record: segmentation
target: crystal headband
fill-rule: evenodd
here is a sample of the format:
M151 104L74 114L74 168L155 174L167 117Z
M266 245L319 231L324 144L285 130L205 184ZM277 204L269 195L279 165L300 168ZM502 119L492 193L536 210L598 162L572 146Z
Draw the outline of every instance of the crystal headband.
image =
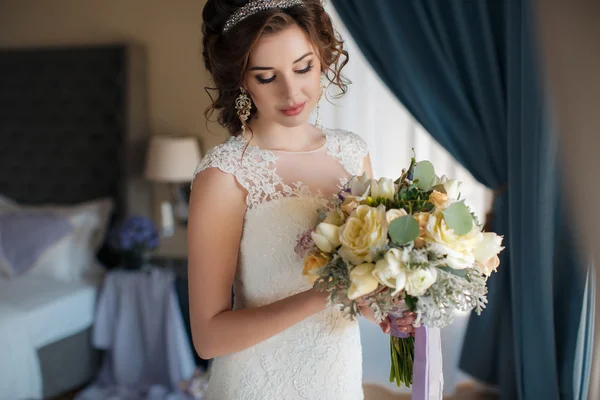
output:
M243 20L248 17L262 11L275 8L285 9L291 7L303 4L303 0L251 0L246 4L235 12L227 21L224 26L223 31L224 33Z

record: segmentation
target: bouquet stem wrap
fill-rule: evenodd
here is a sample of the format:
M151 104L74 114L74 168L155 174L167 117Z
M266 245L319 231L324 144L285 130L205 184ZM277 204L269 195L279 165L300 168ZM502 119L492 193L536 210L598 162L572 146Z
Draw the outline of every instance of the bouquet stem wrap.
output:
M403 313L393 313L388 316L391 323L391 330L390 339L392 362L390 377L390 383L397 377L408 387L412 387L412 400L442 400L443 390L442 355L440 329L423 326L415 329L415 338L398 330L396 319L401 317ZM412 375L407 376L407 372L412 371ZM412 348L412 358L410 353Z

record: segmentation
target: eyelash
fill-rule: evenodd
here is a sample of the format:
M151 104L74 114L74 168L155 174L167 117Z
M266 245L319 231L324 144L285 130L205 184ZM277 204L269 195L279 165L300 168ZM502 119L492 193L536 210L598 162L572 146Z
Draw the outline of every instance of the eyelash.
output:
M263 79L257 76L256 78L257 78L259 84L265 84L272 83L276 76L275 74L274 76L268 79ZM301 74L305 74L309 72L313 69L313 63L309 62L308 66L304 69L295 71L297 73Z

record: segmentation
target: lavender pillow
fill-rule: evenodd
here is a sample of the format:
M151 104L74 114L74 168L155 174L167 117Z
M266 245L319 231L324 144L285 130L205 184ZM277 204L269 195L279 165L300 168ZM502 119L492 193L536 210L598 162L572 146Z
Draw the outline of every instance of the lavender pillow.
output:
M37 260L47 249L65 236L72 232L72 225L66 217L50 212L10 211L0 215L0 273L8 277L17 277L27 273L31 267L35 265Z

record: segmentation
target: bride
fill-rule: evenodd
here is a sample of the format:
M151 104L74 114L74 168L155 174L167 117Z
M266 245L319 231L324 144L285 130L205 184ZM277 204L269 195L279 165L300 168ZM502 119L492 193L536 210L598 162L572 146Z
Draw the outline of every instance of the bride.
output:
M203 12L203 58L215 84L212 104L207 111L207 117L218 111L218 122L230 132L231 138L208 152L194 173L188 230L190 309L194 345L201 358L213 359L207 398L211 400L265 399L362 400L362 357L358 323L344 318L336 307L327 306L327 293L319 292L302 276L303 262L294 251L297 236L316 224L317 213L348 179L365 171L373 176L366 143L356 134L309 124L308 119L329 86L335 85L344 93L347 87L341 71L348 59L343 43L335 34L330 19L319 0L208 0ZM412 334L414 315L406 314L394 328ZM370 310L362 303L361 314L377 324ZM385 333L390 333L390 322L386 320L379 325Z

